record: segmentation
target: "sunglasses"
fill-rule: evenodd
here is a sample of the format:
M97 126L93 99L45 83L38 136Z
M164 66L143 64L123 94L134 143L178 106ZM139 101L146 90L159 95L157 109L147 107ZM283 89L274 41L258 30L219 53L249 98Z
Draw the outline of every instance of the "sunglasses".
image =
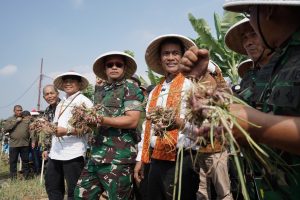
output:
M124 67L124 63L118 62L109 62L104 65L108 68L113 68L111 67L116 66L118 68L123 68Z

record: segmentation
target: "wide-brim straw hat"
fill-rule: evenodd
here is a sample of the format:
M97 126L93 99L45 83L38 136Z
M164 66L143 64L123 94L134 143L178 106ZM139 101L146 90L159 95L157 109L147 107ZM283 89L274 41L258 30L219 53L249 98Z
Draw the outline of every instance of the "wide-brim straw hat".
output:
M253 29L248 18L244 18L229 28L225 35L224 39L225 41L226 46L233 51L234 51L240 54L247 55L247 53L244 47L243 46L243 40L242 35L246 29Z
M253 68L253 61L250 59L248 59L242 62L237 66L238 70L238 73L241 78L243 78L245 74L249 69Z
M93 65L93 70L96 75L101 78L105 80L108 80L108 78L105 71L105 63L104 63L107 57L112 56L121 56L125 58L125 65L126 65L125 69L125 73L124 78L127 79L129 78L136 72L137 66L136 62L134 58L128 54L120 51L110 51L99 56L95 61Z
M168 38L175 38L179 39L182 43L185 49L186 50L187 50L191 47L196 45L192 40L184 36L177 34L165 34L167 35L162 35L157 37L150 42L146 50L145 57L146 62L149 68L153 71L161 75L165 75L164 69L163 68L161 64L160 57L159 47L162 41L163 41Z
M248 6L253 5L273 5L292 6L300 6L300 1L298 0L225 0L225 3L223 4L223 8L228 11L237 12L243 12L248 9Z
M65 76L77 76L81 78L80 89L81 90L83 90L87 88L89 83L89 80L88 82L87 78L80 74L76 72L72 71L68 72L66 72L59 75L55 78L54 82L54 86L58 89L63 91L63 79L61 79Z

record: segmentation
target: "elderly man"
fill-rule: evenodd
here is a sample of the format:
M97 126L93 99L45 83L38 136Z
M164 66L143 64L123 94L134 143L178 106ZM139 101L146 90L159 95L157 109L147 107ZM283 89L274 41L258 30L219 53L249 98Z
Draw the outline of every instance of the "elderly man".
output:
M84 137L77 137L79 130L69 125L69 121L72 116L72 111L74 107L84 104L88 107L92 107L93 103L80 92L88 87L88 80L80 74L75 72L67 72L58 76L54 81L54 86L58 89L63 91L67 94L57 106L53 122L57 124L57 130L55 134L52 138L52 143L49 156L47 170L45 176L45 181L46 189L49 199L50 200L63 199L65 191L65 179L67 184L67 191L68 199L73 199L75 187L81 172L84 165L84 158L86 151L87 142ZM50 101L54 101L53 97L48 100ZM57 94L50 94L55 96Z
M262 128L253 130L250 127L250 132L258 141L292 153L300 154L300 139L299 122L300 108L299 104L300 100L300 95L298 86L299 78L300 61L299 57L300 47L300 34L299 30L300 26L300 0L289 1L277 0L270 1L264 0L253 1L239 0L234 1L226 1L224 5L224 9L237 12L245 12L250 18L250 22L255 32L259 35L265 46L272 50L274 53L271 58L269 63L261 69L257 75L256 84L254 88L254 96L257 96L258 101L261 105L263 113L248 108L244 108L239 105L234 108L239 110L236 113L249 121L262 126ZM300 194L298 191L299 187L300 173L300 158L294 154L285 153L283 157L293 169L296 172L295 179L288 179L288 174L285 174L285 178L280 180L276 175L274 178L279 187L273 188L273 192L265 191L266 199L300 199ZM299 184L290 181L296 179Z
M53 122L54 117L55 115L55 111L58 104L60 102L59 93L57 89L54 85L45 85L43 89L43 97L45 100L49 105L45 110L44 115L44 116L49 122ZM43 150L43 158L46 159L48 158L48 154L51 146L45 146Z
M11 117L6 120L4 124L4 131L9 133L10 140L9 141L9 147L10 145L9 152L10 174L11 179L15 179L17 176L17 163L19 154L22 160L22 165L25 179L27 179L29 174L29 141L30 136L29 129L30 119L27 118L22 116L22 110L23 112L22 106L18 105L14 105L14 116Z
M243 76L240 84L241 88L239 94L239 95L243 100L247 101L250 105L259 107L261 105L256 105L256 101L253 92L252 88L255 84L256 77L257 73L264 65L268 63L271 54L270 50L265 47L261 41L259 37L255 32L250 24L250 19L244 18L232 26L227 32L225 36L225 43L229 49L234 51L243 55L247 55L253 62L252 66L246 70ZM239 67L238 71L240 72L243 70ZM250 66L245 64L241 66Z
M249 132L256 141L289 152L284 157L296 173L295 179L300 180L299 168L300 142L300 133L299 129L300 119L300 108L299 103L300 99L298 74L300 67L300 61L299 56L300 48L299 44L300 39L299 35L300 21L300 0L294 0L287 1L281 0L259 0L255 1L245 0L227 0L224 5L224 9L237 12L244 12L250 16L250 22L253 28L263 41L265 46L274 52L268 64L263 67L257 75L256 84L254 91L260 98L259 100L262 104L262 112L249 107L237 104L231 106L231 112L236 115L245 120L239 121L240 125ZM201 49L192 49L186 53L182 61L184 73L201 76L207 71L208 51ZM273 188L274 192L264 192L266 199L300 199L299 185L294 182L287 181L284 179L279 180L274 176L277 187ZM241 133L235 130L236 138L243 137ZM255 127L245 122L249 121L261 127ZM285 174L285 179L289 176Z

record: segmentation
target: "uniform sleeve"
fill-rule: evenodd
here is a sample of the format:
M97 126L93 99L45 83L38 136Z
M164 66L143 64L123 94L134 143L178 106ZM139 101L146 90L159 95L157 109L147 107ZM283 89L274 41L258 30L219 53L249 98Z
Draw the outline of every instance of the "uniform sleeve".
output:
M125 90L124 101L125 112L128 111L136 110L137 111L143 111L143 105L142 105L144 98L144 96L141 89L134 85L135 84L129 83L127 82Z

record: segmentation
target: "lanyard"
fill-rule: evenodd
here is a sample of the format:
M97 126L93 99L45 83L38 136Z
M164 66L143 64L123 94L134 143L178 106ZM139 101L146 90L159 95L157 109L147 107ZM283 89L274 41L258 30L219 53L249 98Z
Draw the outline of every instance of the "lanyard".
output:
M79 94L80 94L82 93L78 93L67 105L62 111L63 106L65 99L62 103L62 105L60 109L58 118L57 121L59 119L64 112L70 105L75 99Z

